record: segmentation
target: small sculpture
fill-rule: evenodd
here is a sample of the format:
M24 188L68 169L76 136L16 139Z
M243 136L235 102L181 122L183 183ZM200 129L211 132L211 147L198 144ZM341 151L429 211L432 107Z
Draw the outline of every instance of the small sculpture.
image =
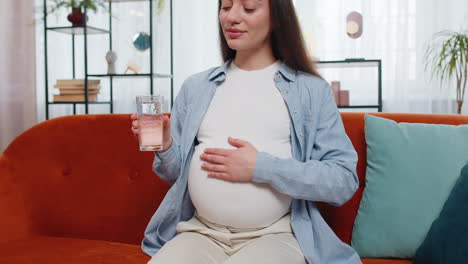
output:
M113 51L108 51L106 55L106 59L108 64L108 74L116 74L115 67L115 63L117 59L117 54Z
M133 72L134 74L138 74L140 72L141 68L137 63L132 60L129 60L128 65L127 63L127 67L124 73L126 74L129 71Z

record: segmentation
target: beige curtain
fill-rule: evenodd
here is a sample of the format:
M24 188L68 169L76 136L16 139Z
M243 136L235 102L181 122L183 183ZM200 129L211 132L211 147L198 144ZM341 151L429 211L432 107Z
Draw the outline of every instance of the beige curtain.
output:
M34 20L34 0L1 0L0 3L0 153L4 151L14 138L37 122L36 111L35 76L35 29L33 24Z

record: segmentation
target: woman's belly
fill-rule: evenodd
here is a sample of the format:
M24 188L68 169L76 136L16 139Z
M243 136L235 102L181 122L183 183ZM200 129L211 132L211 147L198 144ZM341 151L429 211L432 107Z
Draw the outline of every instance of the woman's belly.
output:
M223 144L202 144L196 145L189 172L188 186L191 199L199 215L212 222L221 225L239 228L255 228L268 226L289 212L292 199L285 195L278 192L267 184L249 183L236 183L207 177L207 171L200 168L203 162L200 157L206 147L234 148Z

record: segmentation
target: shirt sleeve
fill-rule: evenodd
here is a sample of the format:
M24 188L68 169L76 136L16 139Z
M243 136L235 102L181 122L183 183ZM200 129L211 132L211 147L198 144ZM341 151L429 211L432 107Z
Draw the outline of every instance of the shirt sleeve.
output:
M358 178L356 172L357 154L345 131L340 115L333 98L330 88L327 83L322 92L322 106L320 107L319 122L317 129L313 146L313 150L310 159L304 162L293 159L285 159L279 158L265 152L259 152L256 161L256 166L254 170L253 181L259 183L265 183L269 184L278 191L295 199L302 199L312 201L317 201L329 203L333 205L342 205L352 197L358 187Z
M180 145L182 135L183 125L185 119L186 109L186 91L189 80L188 78L183 84L179 93L176 98L171 111L171 117L170 119L171 129L170 129L173 140L171 147L163 152L155 152L155 156L153 162L153 171L162 179L172 185L176 181L180 174L181 169L182 155Z

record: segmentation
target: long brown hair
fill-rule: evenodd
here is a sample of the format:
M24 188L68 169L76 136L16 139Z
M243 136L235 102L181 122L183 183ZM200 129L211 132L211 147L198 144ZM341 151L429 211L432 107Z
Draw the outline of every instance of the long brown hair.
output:
M268 0L270 4L270 15L272 28L271 37L271 43L273 54L275 58L282 61L290 67L296 70L306 72L316 76L322 78L316 68L316 64L309 56L305 46L297 16L291 0ZM218 22L221 52L224 61L234 59L237 52L229 47L223 33L223 29ZM221 7L221 0L218 0L218 14Z

